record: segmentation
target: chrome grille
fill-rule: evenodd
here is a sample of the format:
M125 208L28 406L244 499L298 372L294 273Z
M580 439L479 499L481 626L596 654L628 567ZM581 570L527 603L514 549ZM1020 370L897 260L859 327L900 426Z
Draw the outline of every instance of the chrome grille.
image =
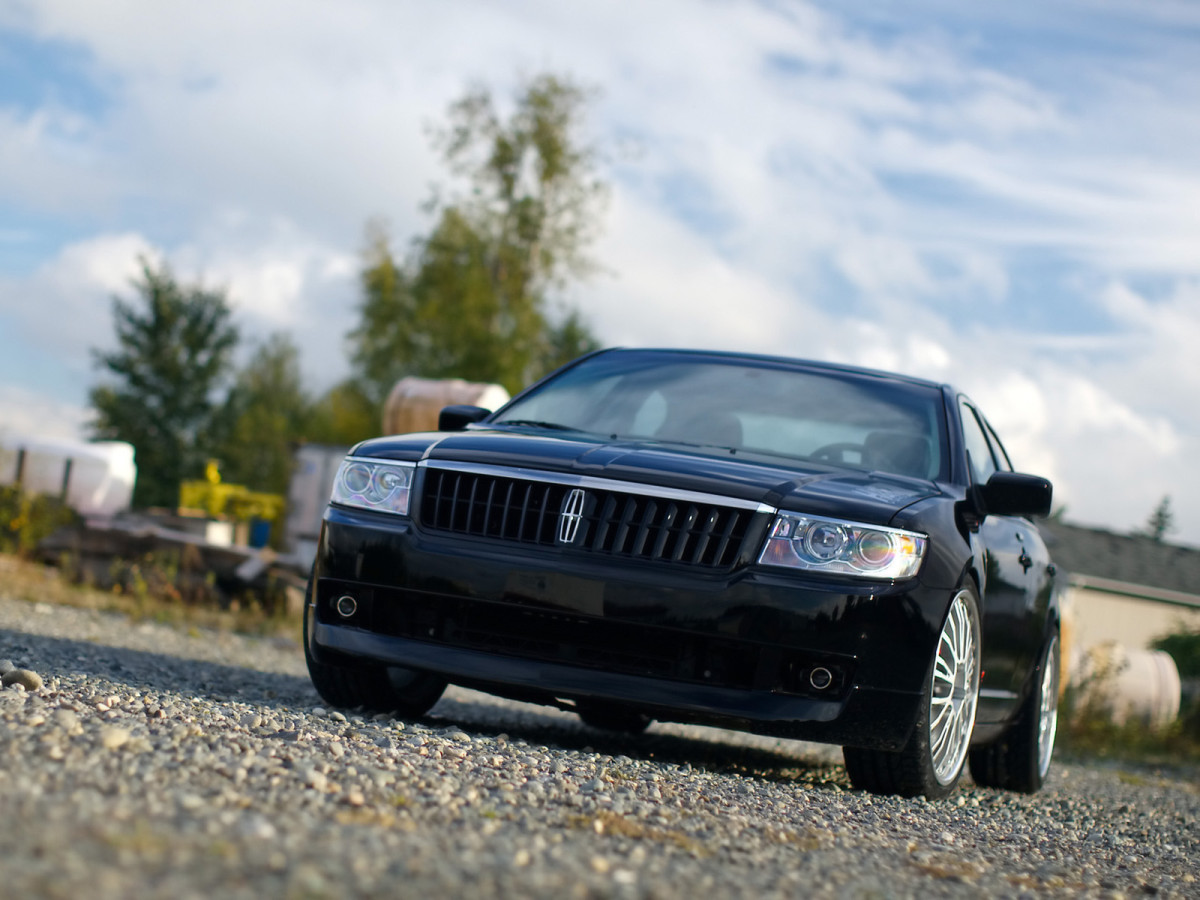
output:
M560 516L572 488L569 484L431 467L425 469L420 505L420 526L424 529L546 547L561 547L613 557L668 562L719 569L734 565L754 514L752 510L684 498L657 497L592 487L585 491L578 529L559 530ZM561 533L575 534L568 544L560 540Z

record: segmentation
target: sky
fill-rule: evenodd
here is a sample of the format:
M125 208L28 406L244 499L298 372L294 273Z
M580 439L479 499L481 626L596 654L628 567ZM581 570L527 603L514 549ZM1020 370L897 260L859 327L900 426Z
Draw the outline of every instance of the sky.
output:
M601 172L611 192L595 254L600 271L555 299L580 308L603 344L744 350L852 363L946 381L972 395L1001 434L1018 468L1050 477L1067 521L1124 532L1141 527L1164 496L1171 497L1177 543L1200 545L1200 41L1200 5L1190 0L1050 0L1012 3L669 0L621 5L598 1L255 0L110 0L0 0L0 433L63 437L87 434L87 391L99 378L91 350L112 346L112 296L129 297L140 256L167 261L181 280L225 288L248 343L284 329L298 344L310 389L323 390L347 373L345 335L354 325L364 228L371 218L388 221L399 251L431 225L422 205L448 176L428 138L449 104L473 85L487 85L504 105L528 76L549 71L595 87L585 136L604 150Z

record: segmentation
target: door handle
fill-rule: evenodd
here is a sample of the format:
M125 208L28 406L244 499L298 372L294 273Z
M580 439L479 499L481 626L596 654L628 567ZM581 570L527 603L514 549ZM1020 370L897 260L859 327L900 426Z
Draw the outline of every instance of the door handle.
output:
M1023 568L1023 570L1027 573L1033 563L1032 558L1026 552L1022 552L1018 559L1018 561Z

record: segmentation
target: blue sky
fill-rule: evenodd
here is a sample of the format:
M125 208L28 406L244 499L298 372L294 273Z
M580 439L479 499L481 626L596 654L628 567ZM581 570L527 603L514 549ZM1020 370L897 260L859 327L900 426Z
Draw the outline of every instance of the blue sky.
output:
M552 69L598 87L588 129L608 151L604 174L613 190L597 252L603 273L568 292L607 344L721 347L835 359L959 383L985 407L1022 467L1051 476L1071 520L1125 531L1141 524L1164 494L1173 498L1180 540L1200 546L1200 403L1200 367L1193 358L1200 334L1200 9L1191 0L1101 0L989 5L932 0L870 4L667 0L623 8L595 1L393 3L386 0L139 3L0 0L0 431L69 434L85 427L87 390L96 378L89 351L111 341L110 296L126 292L139 253L167 259L181 276L227 287L245 333L292 332L315 390L345 374L343 334L353 326L358 255L368 217L386 217L400 247L428 224L419 206L443 175L425 130L472 81L508 96L523 74Z

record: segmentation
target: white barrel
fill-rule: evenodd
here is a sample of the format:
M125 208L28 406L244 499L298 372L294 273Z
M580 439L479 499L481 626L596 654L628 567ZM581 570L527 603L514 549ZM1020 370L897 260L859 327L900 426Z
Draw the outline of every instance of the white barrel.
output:
M0 439L0 484L19 483L25 491L64 498L67 505L84 515L110 516L129 508L136 476L133 445L119 441L89 442L6 436Z
M1116 724L1137 722L1156 730L1168 725L1178 717L1181 705L1181 681L1176 664L1170 655L1161 650L1133 649L1114 643L1096 645L1088 651L1075 675L1085 702L1108 710Z

